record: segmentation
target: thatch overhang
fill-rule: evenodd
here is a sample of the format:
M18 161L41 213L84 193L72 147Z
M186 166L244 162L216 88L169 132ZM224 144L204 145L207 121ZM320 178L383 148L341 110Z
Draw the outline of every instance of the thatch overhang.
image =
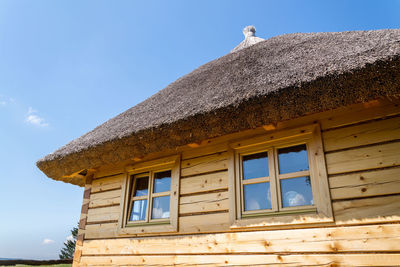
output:
M400 30L361 31L332 33L300 33L277 36L224 56L208 63L179 79L141 103L115 117L38 161L37 166L50 178L80 185L84 182L77 176L66 177L83 169L89 169L130 159L195 142L265 125L291 119L356 103L365 102L382 97L398 96L400 92Z

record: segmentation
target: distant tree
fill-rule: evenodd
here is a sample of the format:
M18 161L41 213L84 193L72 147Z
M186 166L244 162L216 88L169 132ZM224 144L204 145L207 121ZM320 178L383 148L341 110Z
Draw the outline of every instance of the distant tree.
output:
M59 256L60 259L73 259L76 242L78 233L78 227L74 227L71 231L72 237L74 238L70 239L67 239L65 243L64 241L64 246L61 250Z

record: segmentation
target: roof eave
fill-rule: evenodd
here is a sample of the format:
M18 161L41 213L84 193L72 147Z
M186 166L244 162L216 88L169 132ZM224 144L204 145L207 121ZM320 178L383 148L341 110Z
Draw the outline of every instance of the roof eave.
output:
M224 107L209 113L200 114L166 125L137 132L127 137L111 141L79 152L70 154L51 160L42 160L37 162L37 166L49 177L53 179L79 185L84 184L77 178L68 176L83 169L95 168L104 165L112 164L163 150L172 149L183 145L240 131L255 128L263 125L296 118L309 114L321 112L357 103L365 102L384 97L398 96L400 92L400 57L396 57L370 64L361 69L339 75L324 77L295 87L283 88L273 93L248 100L235 106ZM191 131L195 126L197 131Z

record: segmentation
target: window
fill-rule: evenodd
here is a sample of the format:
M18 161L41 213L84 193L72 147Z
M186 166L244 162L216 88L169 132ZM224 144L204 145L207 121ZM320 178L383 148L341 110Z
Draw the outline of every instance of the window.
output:
M333 220L327 177L319 127L317 124L305 127L256 137L231 144L229 166L231 206L230 210L232 227L267 226L291 224L329 222Z
M134 234L177 231L177 220L179 181L179 157L170 157L157 160L135 164L127 169L127 176L123 190L124 193L122 199L124 204L121 211L122 215L119 223L120 225L119 234Z
M129 211L128 222L137 222L168 221L170 214L170 198L171 176L171 170L163 170L165 171L153 172L153 171L140 174L132 175L130 179L133 179L131 193L132 193Z

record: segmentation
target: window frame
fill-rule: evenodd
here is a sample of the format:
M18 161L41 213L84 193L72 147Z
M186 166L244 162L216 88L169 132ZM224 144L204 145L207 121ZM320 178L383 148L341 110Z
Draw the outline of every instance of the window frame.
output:
M121 192L121 210L118 225L118 235L136 235L152 233L158 233L177 232L178 228L178 212L179 190L180 168L180 155L171 156L163 158L139 163L126 167L125 171L126 176L122 184ZM129 221L130 211L135 197L133 197L136 180L134 176L139 174L149 173L149 180L147 200L146 220L136 221ZM163 196L170 196L170 218L151 219L152 199L159 196L160 193ZM158 193L153 193L154 173L156 173L171 170L171 185L169 194L164 194L169 191Z
M156 193L153 192L155 177L155 173L158 173L166 171L171 171L171 181L172 179L172 171L169 167L165 169L160 169L152 170L135 174L131 174L129 178L131 185L129 189L129 195L128 199L129 201L128 205L126 226L134 226L139 224L158 223L162 224L163 223L169 223L169 218L163 218L153 219L152 217L153 213L152 209L153 203L153 199L159 197L169 196L170 198L171 192L171 187L170 190ZM136 200L147 200L147 203L145 220L130 221L129 219L133 204ZM142 179L147 177L148 181L148 192L146 196L134 196L135 189L138 179Z
M330 223L334 221L324 155L320 127L318 123L314 124L292 129L277 131L270 134L265 134L246 139L233 142L229 144L228 155L228 175L229 179L230 215L231 228L266 227L272 227L297 224L324 223ZM269 178L271 199L271 209L265 210L260 210L244 211L243 185L242 172L242 156L254 154L268 151ZM281 196L280 179L310 176L314 205L289 207L282 208ZM309 167L309 171L304 171L285 174L279 174L278 157L278 149L293 146L300 145L306 143Z

